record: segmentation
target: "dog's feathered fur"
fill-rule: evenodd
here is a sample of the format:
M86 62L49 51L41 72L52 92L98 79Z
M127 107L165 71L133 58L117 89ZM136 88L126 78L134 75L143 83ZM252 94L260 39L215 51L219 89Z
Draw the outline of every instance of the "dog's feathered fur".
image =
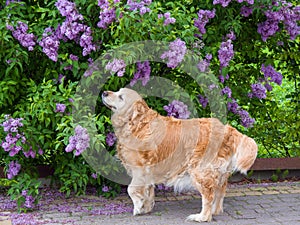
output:
M190 215L187 219L197 221L210 221L213 214L217 214L223 211L223 200L229 175L234 171L245 173L252 166L257 154L257 146L254 140L242 134L229 125L223 125L218 119L210 118L189 119L185 120L162 116L148 107L146 103L134 90L123 88L117 92L105 92L102 97L105 104L113 110L112 123L118 140L117 147L117 153L132 179L131 183L128 188L128 192L133 201L134 207L134 215L150 212L154 205L154 185L161 183L171 186L175 186L175 191L180 191L194 187L202 194L202 213Z

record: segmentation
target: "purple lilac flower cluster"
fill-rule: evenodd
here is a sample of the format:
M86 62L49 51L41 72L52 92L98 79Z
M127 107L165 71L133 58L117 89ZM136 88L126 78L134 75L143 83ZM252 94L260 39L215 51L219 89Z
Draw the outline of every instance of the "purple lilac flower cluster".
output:
M271 87L270 82L273 82L279 85L281 85L282 81L282 74L276 71L275 70L271 65L266 66L263 64L261 68L261 72L264 74L264 78L259 79L259 83L253 84L251 86L251 92L247 95L251 98L255 98L254 97L261 99L263 99L267 97L266 94L267 91L271 91L272 89L272 85Z
M72 61L78 61L79 60L78 56L74 55L75 54L70 54L70 56L69 56Z
M94 73L92 72L96 70L95 67L93 60L94 59L89 58L88 60L89 64L89 67L88 68L83 75L84 77L88 77L92 75Z
M96 173L92 173L91 176L93 179L97 179L98 178L98 174Z
M299 27L298 22L300 19L300 6L293 7L292 3L289 3L285 1L279 1L275 3L278 7L281 3L281 7L278 11L274 11L270 9L265 12L265 16L267 17L267 20L259 24L258 23L258 28L257 30L260 35L261 33L262 40L265 41L271 36L273 36L276 32L280 30L280 28L279 23L283 23L286 30L290 36L290 37L293 41L300 33L300 25Z
M108 8L102 8L102 11L100 12L99 19L100 20L97 24L98 27L104 29L106 29L111 23L115 21L116 17L116 15L115 8L111 8L107 7Z
M53 29L49 27L44 30L43 36L39 43L39 44L43 49L43 51L51 60L56 62L58 58L58 50L60 42L59 39Z
M235 114L239 114L238 113L239 106L235 99L233 99L227 103L227 107L228 111L229 111Z
M33 150L32 146L30 146L28 151L24 151L22 144L26 144L26 138L24 135L24 133L20 133L18 129L21 127L23 127L23 123L21 122L24 118L15 118L17 119L12 118L8 115L5 116L5 121L1 124L0 125L4 128L4 132L8 132L5 138L5 141L2 141L1 146L4 150L4 151L9 152L9 156L13 157L21 151L23 151L24 156L27 158L32 157L30 158L35 158L37 153ZM43 151L44 150L40 149L38 151L39 155L43 155Z
M150 8L146 7L149 6L152 2L152 0L140 0L139 2L134 0L128 0L127 3L128 7L129 5L129 10L134 11L139 11L140 14L143 15L146 13L151 11Z
M63 40L65 41L70 40L74 40L79 43L79 44L83 49L83 56L85 56L96 50L96 46L92 42L92 33L91 28L79 22L83 20L83 16L77 11L75 3L65 0L58 0L55 4L55 5L58 9L60 11L61 15L66 17L66 20L60 25L57 28L56 34L58 38Z
M228 74L224 77L223 75L219 75L219 77L218 77L220 82L222 83L226 82L224 81L229 79L229 75Z
M125 64L124 60L120 59L118 59L114 58L112 62L108 62L105 68L107 70L111 71L113 73L117 73L117 76L122 77L124 75L125 71L126 64Z
M33 151L33 149L31 145L28 151L23 151L24 154L26 158L30 158L28 157L35 158L36 157L36 153L37 152ZM43 152L40 148L39 153L41 156L43 153Z
M246 110L238 110L238 115L240 116L241 122L242 125L247 128L253 126L254 122L255 124L255 119L251 118L249 114Z
M6 6L7 6L11 3L16 2L20 2L20 0L14 1L16 0L6 0Z
M198 96L197 96L199 101L203 108L206 108L208 104L208 98L207 98L204 96L199 94Z
M272 85L271 87L270 82L273 82L279 85L281 85L282 81L282 74L276 71L275 70L271 65L266 66L263 64L261 68L261 71L264 75L264 79L260 79L259 82L260 83L252 84L251 87L252 91L247 95L251 98L255 97L261 99L263 99L267 97L266 94L267 91L271 91L272 89Z
M12 118L8 115L5 115L5 120L0 126L2 126L4 130L4 132L8 132L5 138L5 141L2 141L1 146L4 150L4 151L9 152L9 156L13 156L17 154L18 154L19 151L23 150L23 147L19 145L21 144L25 144L26 140L26 139L23 133L20 134L18 129L20 128L18 127L23 127L23 123L21 122L24 118L15 118L17 119Z
M21 169L21 165L17 162L19 161L11 161L8 167L7 173L7 177L8 179L12 179L16 176L17 176Z
M206 27L205 29L206 24L210 21L208 20L211 19L215 17L215 12L216 10L214 9L210 11L211 10L202 10L202 9L197 13L198 17L198 18L194 20L194 26L198 28L198 29L201 34L205 34L206 32Z
M105 192L103 193L109 192L111 188L105 185L102 187L102 192Z
M231 1L232 0L214 0L213 2L214 6L216 4L221 4L222 6L223 7L227 7Z
M64 113L66 108L66 105L61 103L57 103L56 105L56 109L55 112L59 112Z
M265 99L267 97L266 94L267 90L265 86L264 85L260 83L255 83L257 84L252 84L251 86L252 92L248 94L248 97L251 98L255 97L259 99Z
M223 95L227 95L228 98L231 98L232 93L231 89L227 86L225 87L221 90L221 94Z
M182 102L177 100L173 100L170 104L166 105L163 107L165 111L166 111L168 116L172 116L176 118L182 119L186 119L189 118L190 114L189 110L188 112L188 107Z
M3 126L4 132L18 132L18 128L21 127L23 127L23 123L21 121L24 119L22 118L15 118L17 119L12 118L8 115L5 115L5 120L0 126Z
M282 83L282 78L283 78L281 73L277 72L271 65L266 66L263 64L261 68L261 72L263 72L264 76L266 81L270 81L275 83L279 85L283 84Z
M85 27L84 31L80 38L80 42L79 43L82 48L83 46L83 50L82 55L84 56L89 55L92 51L96 51L96 45L92 43L93 38L92 35L92 31L90 27L86 26Z
M174 69L174 68L178 66L179 63L183 60L187 50L187 49L185 44L186 43L178 38L177 39L169 44L169 50L163 53L160 57L162 59L168 59L167 64L167 66Z
M76 8L76 6L74 2L72 2L65 0L58 0L55 4L55 5L60 12L62 16L67 17L72 21L75 21L79 19L79 20L83 20L83 16L79 14Z
M220 63L220 65L221 69L228 66L231 59L233 58L234 54L233 46L232 41L234 39L229 39L226 41L221 43L220 49L218 51L218 56ZM234 35L233 37L235 37Z
M60 29L60 33L64 35L67 39L71 40L75 40L79 37L80 33L84 32L86 26L83 24L76 21L73 21L68 18L61 24Z
M83 126L77 125L75 129L75 135L70 137L69 139L69 143L66 148L65 151L68 152L75 150L75 156L77 156L79 155L89 147L89 143L90 139L86 128L81 127Z
M240 117L241 125L247 128L252 127L255 122L256 121L252 118L250 116L248 112L240 107L237 102L233 97L232 99L232 92L230 88L226 86L221 90L221 94L223 95L227 95L229 101L227 103L227 110L232 113L237 115Z
M158 14L158 19L164 18L165 19L164 22L164 26L166 26L170 24L174 24L176 21L176 19L170 16L172 15L168 12L167 12L163 14Z
M106 136L106 144L109 146L113 146L117 140L117 139L116 135L112 132L109 132Z
M109 25L116 20L116 11L114 7L111 7L108 0L98 0L98 5L101 9L101 11L99 17L100 20L97 25L99 28L106 29L108 26Z
M29 209L30 209L34 208L34 204L35 198L33 196L29 195L28 196L28 192L27 190L23 190L21 194L25 199L24 206L25 207Z
M246 110L241 109L236 100L232 98L231 100L232 101L227 103L227 107L228 111L229 111L239 116L242 126L246 127L247 128L252 127L255 122L255 119L251 118L249 114Z
M132 86L139 80L143 81L142 82L142 85L145 86L150 79L151 69L151 67L149 61L144 61L146 62L137 62L137 70L135 74L134 73L134 77L131 81L130 84Z
M240 14L245 17L248 17L252 14L253 10L251 7L246 6L242 6L240 10Z
M204 57L206 58L202 60L198 63L197 68L202 72L207 72L209 70L210 62L212 58L212 55L210 54L208 54Z
M34 47L36 44L35 39L37 38L31 33L27 33L28 29L28 25L27 24L20 21L17 24L16 29L14 29L14 27L8 24L6 28L12 32L13 37L19 41L22 46L28 49L28 51L32 51L34 48Z
M213 2L214 6L216 4L221 4L223 8L224 7L227 7L231 1L232 0L214 0ZM253 3L254 5L254 0L237 0L238 3L247 2L247 3L252 5Z

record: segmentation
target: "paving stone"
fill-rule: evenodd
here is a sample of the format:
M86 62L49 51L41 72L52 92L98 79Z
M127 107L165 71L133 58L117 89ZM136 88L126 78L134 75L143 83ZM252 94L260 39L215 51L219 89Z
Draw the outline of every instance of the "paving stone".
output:
M4 217L0 216L0 225L12 225L11 221L10 221L9 217Z
M258 191L253 191L249 190L249 191L243 193L247 196L259 196L263 195L263 193Z
M265 195L273 195L281 193L279 191L271 190L268 190L261 192Z
M226 193L226 197L233 197L240 196L244 196L247 194L243 193L232 192L230 193Z
M300 189L293 189L288 191L291 193L294 194L300 194Z

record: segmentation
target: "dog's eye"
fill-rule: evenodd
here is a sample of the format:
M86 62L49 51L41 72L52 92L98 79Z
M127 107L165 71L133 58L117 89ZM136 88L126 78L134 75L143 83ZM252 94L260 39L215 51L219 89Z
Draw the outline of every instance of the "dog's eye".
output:
M119 99L122 100L123 100L123 95L119 95Z

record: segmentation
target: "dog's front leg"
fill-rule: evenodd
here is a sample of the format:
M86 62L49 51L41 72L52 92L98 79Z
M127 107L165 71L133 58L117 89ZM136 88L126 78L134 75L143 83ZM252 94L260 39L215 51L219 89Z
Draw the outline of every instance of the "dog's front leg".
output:
M134 205L133 215L137 215L146 213L151 212L154 206L154 194L155 196L154 190L154 186L152 185L148 185L142 186L131 183L128 187L128 193L132 200Z

